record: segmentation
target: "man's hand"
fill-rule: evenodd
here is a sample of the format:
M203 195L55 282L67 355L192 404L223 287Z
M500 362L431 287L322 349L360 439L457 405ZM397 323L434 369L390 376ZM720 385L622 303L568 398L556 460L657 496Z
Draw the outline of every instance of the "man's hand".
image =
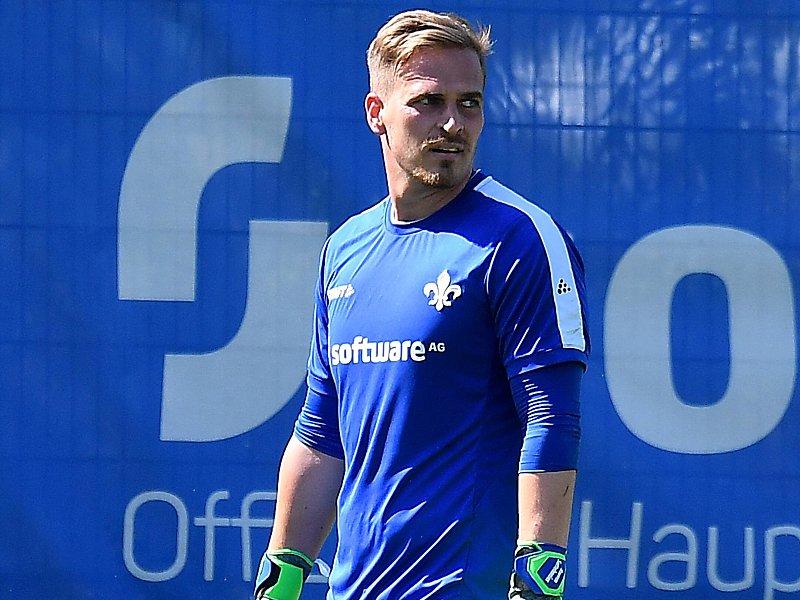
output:
M514 570L511 575L508 598L512 600L562 600L565 580L565 549L556 545L531 542L520 545L515 552Z
M255 600L298 600L303 586L313 567L313 561L306 555L298 551L287 549L281 549L274 552L265 552L262 557L255 583Z
M515 573L512 573L512 579L510 585L508 597L509 600L561 600L564 596L547 596L535 593L525 584L518 579Z

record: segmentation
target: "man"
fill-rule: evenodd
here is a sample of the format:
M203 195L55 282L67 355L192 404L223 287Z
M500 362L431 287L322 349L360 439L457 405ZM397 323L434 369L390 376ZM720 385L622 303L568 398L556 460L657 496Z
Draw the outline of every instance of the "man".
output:
M579 438L579 388L589 349L584 317L583 265L571 241L545 212L472 167L478 138L483 128L485 61L491 49L488 29L475 30L459 16L413 11L399 14L382 27L367 51L371 90L365 100L367 124L380 139L389 190L388 198L346 222L325 244L321 258L306 400L281 463L274 528L256 580L257 599L296 600L326 537L337 521L338 545L330 579L329 598L346 600L552 598L561 598Z

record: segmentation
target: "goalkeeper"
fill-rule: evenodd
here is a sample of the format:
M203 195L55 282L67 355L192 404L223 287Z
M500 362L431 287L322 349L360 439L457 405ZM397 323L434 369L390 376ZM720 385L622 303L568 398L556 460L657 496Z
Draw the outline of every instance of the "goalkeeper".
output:
M563 597L566 555L580 436L579 389L589 352L583 264L575 245L549 214L473 166L476 146L484 124L484 87L491 44L488 28L474 28L460 16L412 10L395 16L379 30L366 55L371 85L365 100L367 125L380 140L389 192L386 198L346 222L326 240L320 261L305 402L280 465L274 528L256 580L256 598L297 600L323 543L336 522L338 543L330 577L329 600L449 600L554 599Z

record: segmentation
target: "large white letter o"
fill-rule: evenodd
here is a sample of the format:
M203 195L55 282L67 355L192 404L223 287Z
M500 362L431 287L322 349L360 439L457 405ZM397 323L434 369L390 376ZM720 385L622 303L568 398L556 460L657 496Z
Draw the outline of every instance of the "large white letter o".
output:
M624 424L640 439L658 448L685 454L715 454L742 449L764 439L780 422L790 402L796 376L796 354L794 298L788 269L780 255L764 240L737 229L715 226L683 226L656 231L634 244L621 259L611 278L605 303L604 336L605 371L611 400ZM675 288L685 276L704 272L718 277L724 282L729 302L730 375L726 391L720 400L711 406L691 406L681 401L675 390L672 376L670 322L672 300Z

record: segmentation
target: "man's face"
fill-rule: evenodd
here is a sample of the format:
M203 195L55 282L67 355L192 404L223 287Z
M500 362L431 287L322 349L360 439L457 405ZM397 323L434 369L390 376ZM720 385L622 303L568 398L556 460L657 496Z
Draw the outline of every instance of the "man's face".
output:
M404 177L410 185L419 184L441 189L462 186L471 175L477 142L484 124L483 105L483 75L477 53L469 49L446 48L424 48L415 52L401 70L388 91L382 95L381 121L385 129L384 148L388 174Z

